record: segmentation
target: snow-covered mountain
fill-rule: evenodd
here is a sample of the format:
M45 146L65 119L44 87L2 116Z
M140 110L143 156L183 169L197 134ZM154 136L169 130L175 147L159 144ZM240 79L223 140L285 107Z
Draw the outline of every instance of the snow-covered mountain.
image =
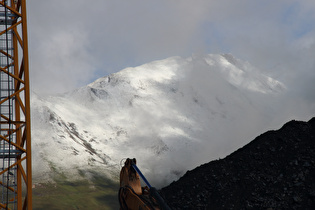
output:
M235 58L231 54L217 55L194 55L188 58L174 57L149 63L133 68L127 68L117 73L101 78L86 86L59 96L41 97L33 93L32 98L32 123L33 179L42 181L53 178L52 174L58 172L70 178L78 178L84 176L88 176L90 171L107 174L115 179L119 174L121 160L128 157L136 157L141 170L154 185L160 186L178 178L187 170L216 158L223 157L231 152L247 143L259 134L275 126L282 125L282 121L275 119L277 98L287 89L282 83L262 74L254 67L248 63Z

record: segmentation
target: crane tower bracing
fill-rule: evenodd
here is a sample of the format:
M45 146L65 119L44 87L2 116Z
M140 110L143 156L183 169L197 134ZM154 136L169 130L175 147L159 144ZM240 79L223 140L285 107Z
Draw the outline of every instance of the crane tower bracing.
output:
M32 209L32 179L31 156L31 140L30 117L30 101L29 78L28 46L27 37L26 10L26 0L0 0L0 116L0 209Z

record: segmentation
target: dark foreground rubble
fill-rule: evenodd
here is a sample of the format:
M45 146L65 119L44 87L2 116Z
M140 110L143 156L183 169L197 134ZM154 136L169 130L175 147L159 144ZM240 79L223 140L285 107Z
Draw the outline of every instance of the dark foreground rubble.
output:
M200 166L192 171L188 171L184 176L177 181L162 189L161 193L165 198L169 205L173 210L182 209L262 209L266 210L285 209L299 209L308 210L315 209L315 117L308 122L294 121L287 122L281 129L274 131L269 131L261 135L245 146L223 159L214 161Z

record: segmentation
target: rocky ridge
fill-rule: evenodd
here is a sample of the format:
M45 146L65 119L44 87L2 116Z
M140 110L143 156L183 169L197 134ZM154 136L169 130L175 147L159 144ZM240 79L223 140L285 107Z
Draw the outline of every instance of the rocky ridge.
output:
M274 131L269 131L257 137L251 142L223 159L212 161L186 173L184 176L177 181L162 189L161 192L173 210L180 209L292 209L315 209L315 118L307 122L297 121L291 121L285 124L281 129Z

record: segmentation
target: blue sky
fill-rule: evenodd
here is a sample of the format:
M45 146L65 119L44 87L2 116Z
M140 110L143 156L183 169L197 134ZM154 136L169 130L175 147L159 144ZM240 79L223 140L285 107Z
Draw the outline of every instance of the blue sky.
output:
M315 49L315 3L311 0L223 0L219 1L209 0L159 0L134 0L130 1L116 0L94 0L92 4L84 0L57 0L51 1L31 0L27 2L31 78L31 86L34 91L43 94L62 93L86 85L96 79L121 70L126 67L139 65L152 61L174 56L188 57L195 53L231 53L236 57L251 63L266 73L283 82L291 88L293 93L315 100L313 80L315 76L315 65L314 61Z

